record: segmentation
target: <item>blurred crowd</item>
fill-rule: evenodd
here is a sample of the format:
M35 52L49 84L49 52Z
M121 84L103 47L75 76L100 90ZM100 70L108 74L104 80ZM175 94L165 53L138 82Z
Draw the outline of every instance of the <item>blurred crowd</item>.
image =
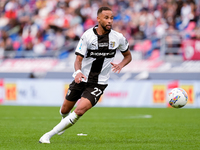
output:
M104 0L100 1L96 0L0 0L0 58L5 58L4 52L9 51L32 51L39 55L49 51L65 51L67 52L74 51L76 44L83 32L97 24L96 19L96 14L99 7L104 6L110 7L114 13L114 18L113 29L122 33L129 41L131 50L137 49L136 41L141 40L146 41L146 45L151 44L147 49L159 49L158 39L160 39L166 32L172 35L165 39L170 41L176 31L184 33L188 32L182 37L187 38L195 38L200 39L200 33L194 31L200 31L200 2L197 0L108 0L110 1Z

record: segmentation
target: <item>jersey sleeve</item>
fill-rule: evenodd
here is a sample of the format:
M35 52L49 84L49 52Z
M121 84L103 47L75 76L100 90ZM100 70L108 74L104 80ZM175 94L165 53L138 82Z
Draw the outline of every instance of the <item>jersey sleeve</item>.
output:
M83 57L85 56L87 49L87 42L85 34L83 34L80 39L76 48L75 53L77 55L79 55Z
M119 47L118 48L122 53L127 51L129 47L129 44L126 38L122 35L121 34L119 41Z

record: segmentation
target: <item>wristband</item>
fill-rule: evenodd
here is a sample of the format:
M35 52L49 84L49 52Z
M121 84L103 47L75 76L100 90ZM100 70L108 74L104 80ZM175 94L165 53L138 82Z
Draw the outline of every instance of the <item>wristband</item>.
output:
M78 73L82 73L83 72L79 69L80 70L75 71L72 76L74 79Z

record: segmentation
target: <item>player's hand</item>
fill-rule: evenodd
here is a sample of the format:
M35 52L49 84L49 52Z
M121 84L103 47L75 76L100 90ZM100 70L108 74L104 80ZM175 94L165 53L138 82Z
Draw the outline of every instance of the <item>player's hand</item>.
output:
M82 83L82 79L85 79L86 81L86 76L84 76L80 71L75 77L75 82L79 84L81 81Z
M116 72L119 73L120 73L120 72L123 67L121 65L117 64L115 64L111 62L112 67L112 71L116 73Z

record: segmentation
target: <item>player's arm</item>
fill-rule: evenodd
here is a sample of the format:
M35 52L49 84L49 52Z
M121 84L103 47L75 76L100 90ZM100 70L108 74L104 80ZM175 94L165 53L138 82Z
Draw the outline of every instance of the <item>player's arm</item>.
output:
M86 75L85 77L81 71L81 69L83 57L79 55L77 55L76 58L74 65L75 69L75 71L73 75L74 78L76 83L80 83L82 80L83 77L86 81Z
M120 73L121 69L129 63L131 62L132 58L130 51L131 50L127 50L127 51L122 53L122 54L124 57L122 61L118 64L111 63L112 67L112 71L115 72Z

